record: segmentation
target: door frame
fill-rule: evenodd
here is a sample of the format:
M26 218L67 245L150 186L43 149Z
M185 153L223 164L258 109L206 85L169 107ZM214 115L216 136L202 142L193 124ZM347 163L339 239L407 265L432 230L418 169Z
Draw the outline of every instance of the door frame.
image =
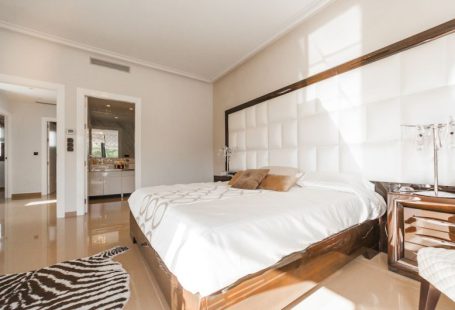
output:
M41 122L41 128L42 126L41 135L41 155L42 153L41 160L41 192L42 196L47 196L49 191L48 184L48 176L49 172L47 163L48 159L48 152L47 129L47 123L52 122L58 123L56 118L48 117L42 117ZM57 153L59 150L57 144ZM58 170L57 173L58 176ZM57 134L58 136L58 131Z
M77 125L76 148L76 165L78 173L76 177L77 189L76 193L77 215L84 215L86 212L86 204L88 203L87 194L87 188L88 180L87 176L88 166L86 155L87 154L86 145L86 130L85 126L87 121L87 114L86 97L92 97L110 100L122 101L134 104L135 106L135 141L134 145L135 149L135 188L141 188L141 102L141 98L117 94L103 91L81 88L77 88Z
M56 216L59 218L65 218L65 213L66 197L65 193L66 189L65 168L66 153L65 150L65 85L45 81L30 79L12 75L0 74L0 82L25 86L29 87L49 89L50 90L56 91L57 100L56 101L56 116L58 125L57 132L57 148L61 150L57 156L57 201ZM11 192L11 176L10 169L7 169L8 174L7 178L9 187L8 191L9 199ZM8 166L11 166L12 161L14 160L11 156L10 150L8 153ZM11 138L11 129L8 135ZM11 116L9 122L11 124Z

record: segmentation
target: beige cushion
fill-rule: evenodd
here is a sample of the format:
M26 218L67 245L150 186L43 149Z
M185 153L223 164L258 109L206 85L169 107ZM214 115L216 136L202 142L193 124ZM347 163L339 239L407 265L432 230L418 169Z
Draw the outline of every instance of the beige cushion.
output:
M278 175L268 174L262 181L260 185L259 184L259 189L263 189L277 191L285 192L289 190L292 186L294 186L297 180L296 176Z
M249 190L257 189L262 180L263 180L268 173L270 169L249 169L244 171L243 171L237 180L231 185L233 188L246 189L251 189Z
M298 179L299 178L304 174L300 172L298 168L283 166L267 166L265 167L260 168L263 169L269 169L269 174L274 175L294 176L295 177Z
M242 175L243 171L239 171L237 172L236 172L234 176L231 179L228 184L232 186L240 177Z

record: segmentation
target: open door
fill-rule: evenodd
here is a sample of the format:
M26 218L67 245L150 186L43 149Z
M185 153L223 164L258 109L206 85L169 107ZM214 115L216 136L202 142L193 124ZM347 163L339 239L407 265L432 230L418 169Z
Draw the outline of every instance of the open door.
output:
M48 173L47 184L47 195L56 195L57 185L56 179L57 175L57 133L57 123L51 121L47 123L47 169Z
M0 115L0 191L4 191L1 195L0 199L6 199L8 196L8 179L7 177L8 173L7 168L8 170L7 159L8 161L6 144L7 122L8 120L6 115Z
M84 155L85 156L84 161L84 209L86 214L88 212L88 208L89 198L88 199L89 192L88 187L89 189L89 163L88 161L90 153L89 154L90 148L90 144L89 146L90 141L89 137L90 131L89 133L88 118L88 98L86 95L84 98L84 132L85 136Z

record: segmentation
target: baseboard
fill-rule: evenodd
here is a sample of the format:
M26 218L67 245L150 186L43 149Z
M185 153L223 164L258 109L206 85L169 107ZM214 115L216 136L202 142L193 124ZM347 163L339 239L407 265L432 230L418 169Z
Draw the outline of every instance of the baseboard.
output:
M41 192L36 192L32 193L20 193L12 194L11 197L12 200L18 200L27 199L40 198L42 197Z
M77 215L77 211L74 211L70 212L66 212L65 214L65 218L72 217L76 217Z

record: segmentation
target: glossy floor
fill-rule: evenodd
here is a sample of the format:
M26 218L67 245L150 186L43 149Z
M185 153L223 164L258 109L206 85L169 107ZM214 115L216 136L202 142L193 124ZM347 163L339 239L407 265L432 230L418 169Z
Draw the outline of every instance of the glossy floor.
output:
M117 245L128 245L131 250L115 259L121 262L131 277L131 297L126 309L168 309L155 282L136 246L132 244L129 235L129 213L126 201L101 201L91 205L89 214L85 216L55 219L55 200L42 199L40 200L19 200L0 203L0 274L23 272L50 265L57 262L91 255ZM385 255L380 255L369 261L360 257L327 279L308 297L295 308L298 309L338 309L342 310L365 309L417 309L419 286L417 282L387 271ZM455 309L455 304L442 295L437 310ZM245 309L263 309L264 300L254 300L245 304ZM273 309L273 300L268 295L265 305Z

